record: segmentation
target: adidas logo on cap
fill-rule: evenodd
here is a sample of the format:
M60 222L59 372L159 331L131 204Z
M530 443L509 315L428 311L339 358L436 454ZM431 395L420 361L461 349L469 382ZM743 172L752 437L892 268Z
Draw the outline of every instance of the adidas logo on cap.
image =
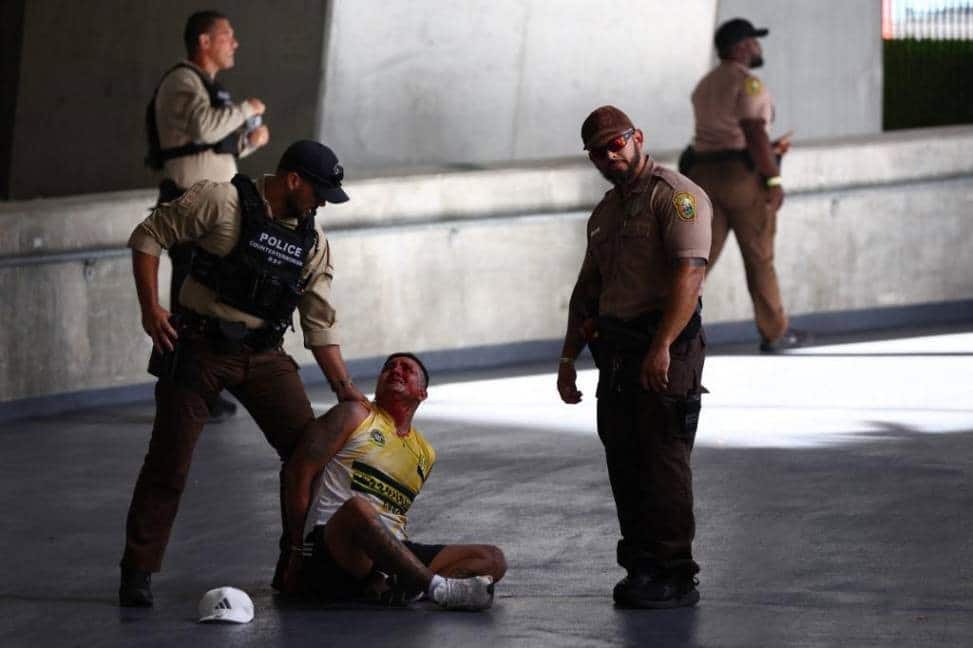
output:
M198 609L200 616L199 622L221 622L248 623L254 618L254 606L249 596L241 590L231 587L224 586L210 590L202 598L199 604Z

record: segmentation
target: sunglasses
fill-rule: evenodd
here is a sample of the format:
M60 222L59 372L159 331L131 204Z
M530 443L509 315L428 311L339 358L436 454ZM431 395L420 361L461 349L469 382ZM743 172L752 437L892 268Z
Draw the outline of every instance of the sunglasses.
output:
M625 147L629 139L635 134L635 128L630 128L609 141L608 143L598 147L589 148L589 157L594 158L598 158L603 157L609 153L617 153Z

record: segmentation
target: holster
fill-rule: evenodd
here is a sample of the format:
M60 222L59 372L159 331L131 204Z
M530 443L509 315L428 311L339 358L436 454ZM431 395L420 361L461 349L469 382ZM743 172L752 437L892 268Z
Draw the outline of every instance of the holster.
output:
M161 379L175 379L185 361L188 351L181 334L183 328L182 315L174 314L169 319L169 323L180 335L174 343L174 348L170 351L160 352L153 346L150 356L147 370L149 374Z
M179 335L172 350L160 353L154 347L149 358L148 372L159 379L174 382L187 389L199 392L200 384L199 359L194 352L194 345L199 335L198 331L192 326L192 315L188 313L180 313L171 315L169 322Z

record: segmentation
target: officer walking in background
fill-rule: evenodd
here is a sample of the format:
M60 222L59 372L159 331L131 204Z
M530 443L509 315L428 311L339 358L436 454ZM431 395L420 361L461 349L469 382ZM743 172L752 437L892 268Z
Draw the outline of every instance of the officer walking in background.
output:
M642 152L643 134L618 107L602 106L590 114L580 131L591 162L614 186L596 207L587 224L587 250L572 296L556 386L564 403L580 403L574 361L587 343L599 368L597 428L603 443L622 536L617 546L617 559L628 575L614 587L614 601L621 607L664 608L692 605L699 599L694 576L699 570L691 552L695 530L690 459L698 420L705 345L701 321L701 288L710 249L711 206L704 192L684 176L664 168Z
M721 62L699 82L692 95L695 123L694 143L680 158L680 169L705 190L713 205L712 248L709 257L709 271L718 259L730 230L734 232L741 251L763 352L771 352L799 346L809 341L808 333L790 328L783 306L773 260L777 213L784 199L779 159L790 147L788 136L771 142L768 133L774 114L772 98L766 87L750 70L763 65L762 50L758 38L767 35L768 29L757 29L748 21L737 18L722 24L716 32L714 41Z
M249 99L237 104L233 103L229 94L215 79L218 72L232 68L238 43L227 17L215 11L201 11L190 16L185 26L184 39L188 57L165 73L147 109L146 122L149 150L146 160L150 167L163 171L164 178L160 185L159 202L168 202L180 196L187 188L200 181L229 182L237 172L236 158L248 155L269 142L269 128L261 123L265 107L259 99ZM191 263L192 245L176 245L169 251L173 266L170 288L170 304L173 312L180 312L178 295ZM237 407L230 401L220 398L212 403L211 419L215 422L234 413Z
M125 549L121 562L120 604L124 606L152 606L150 574L159 570L189 470L194 447L208 417L208 407L225 387L241 401L283 461L287 459L304 430L316 421L294 360L281 349L282 339L297 307L305 340L340 401L365 399L350 379L338 345L335 311L330 302L333 267L328 241L314 229L314 210L328 202L341 203L349 199L341 187L344 172L332 150L319 143L306 140L291 145L280 160L276 174L254 181L240 174L227 183L200 181L174 201L161 203L130 235L134 274L144 329L153 340L154 350L150 368L159 378L155 388L156 412L149 448L133 494L127 520ZM179 295L182 312L174 318L158 301L158 269L161 250L188 241L196 247L189 275Z

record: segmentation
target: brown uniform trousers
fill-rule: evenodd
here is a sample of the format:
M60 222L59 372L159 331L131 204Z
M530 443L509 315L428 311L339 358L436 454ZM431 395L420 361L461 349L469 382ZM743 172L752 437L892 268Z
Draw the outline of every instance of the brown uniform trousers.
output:
M698 567L692 558L692 544L695 534L695 525L690 457L694 442L705 353L705 337L701 329L689 339L676 341L670 348L669 391L665 394L643 390L638 379L643 354L616 351L603 341L598 352L599 375L597 417L599 436L605 448L608 470L621 530L617 553L619 563L631 573L661 568L686 575L698 573Z
M245 347L221 352L213 341L201 334L187 332L179 338L186 345L173 372L176 377L161 377L155 387L156 415L148 451L136 484L127 518L126 539L122 565L149 572L159 571L190 467L194 447L209 416L208 404L225 387L245 406L283 462L289 457L302 432L315 418L294 360L279 348L256 352Z
M713 268L722 250L730 229L734 232L741 251L746 273L746 278L753 305L756 325L762 337L770 341L776 340L787 331L788 320L783 308L774 262L774 238L776 231L777 213L767 207L767 191L762 185L759 175L740 159L708 162L695 162L687 175L707 193L713 205L712 242L707 273Z

